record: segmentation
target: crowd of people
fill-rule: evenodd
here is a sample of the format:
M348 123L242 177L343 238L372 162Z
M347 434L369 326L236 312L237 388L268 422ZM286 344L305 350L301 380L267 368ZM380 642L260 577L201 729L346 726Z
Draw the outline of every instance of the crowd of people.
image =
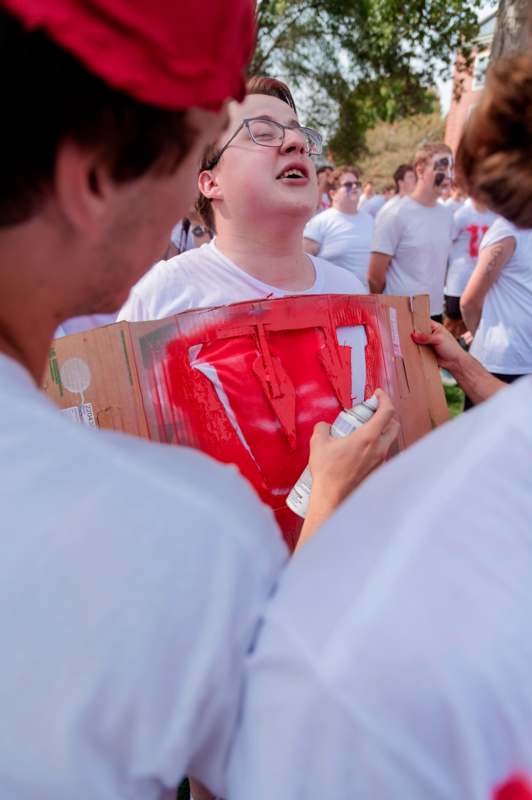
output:
M378 799L513 800L526 796L532 769L532 640L529 617L532 600L532 351L532 124L532 58L526 55L495 65L455 158L443 142L419 145L411 164L397 167L393 198L378 197L353 164L315 170L323 145L320 133L301 124L289 87L273 78L243 79L254 46L254 10L249 0L212 1L207 15L197 2L48 0L0 0L0 60L4 77L3 176L0 200L0 456L2 467L0 796L16 800L169 800L184 775L191 777L194 796L246 800ZM196 308L268 296L367 292L430 296L431 333L411 332L461 384L473 408L383 465L399 431L391 401L382 391L373 419L345 439L333 439L320 423L310 441L311 496L298 550L290 559L269 513L235 471L195 451L74 425L48 403L39 388L52 338L78 320L153 319Z

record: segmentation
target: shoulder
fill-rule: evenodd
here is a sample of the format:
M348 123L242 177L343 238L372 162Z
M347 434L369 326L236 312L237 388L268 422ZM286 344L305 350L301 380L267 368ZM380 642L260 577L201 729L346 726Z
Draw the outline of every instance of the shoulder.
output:
M305 235L309 232L316 232L324 230L336 221L336 214L334 209L330 208L316 214L306 223L304 231Z
M211 272L216 256L212 241L199 248L194 248L175 256L167 261L161 261L154 265L144 277L134 286L126 303L119 314L118 320L137 321L141 319L161 319L181 312L194 306L193 298L195 287L202 286L205 272Z
M367 294L368 290L357 277L353 273L322 258L315 256L311 257L316 270L316 278L320 285L320 292L325 293Z
M517 239L519 233L515 226L502 217L498 217L493 223L483 237L480 249L483 250L506 238L512 237L512 238Z

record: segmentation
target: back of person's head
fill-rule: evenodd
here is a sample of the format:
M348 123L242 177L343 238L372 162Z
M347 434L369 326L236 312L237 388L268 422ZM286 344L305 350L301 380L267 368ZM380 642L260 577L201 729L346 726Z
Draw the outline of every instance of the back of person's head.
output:
M341 181L342 176L348 174L353 174L358 181L360 178L360 170L356 166L352 165L341 165L334 170L331 176L330 182L334 190L336 190L340 187Z
M457 170L470 195L484 203L490 208L520 227L532 229L532 55L518 55L508 59L497 61L489 69L486 84L479 102L470 117L457 152Z
M418 147L414 157L413 165L415 170L419 169L423 170L426 165L437 155L448 153L452 156L452 151L450 147L443 142L427 142Z
M415 169L413 164L408 164L404 163L399 165L393 174L393 178L396 192L399 192L400 188L399 183L400 181L404 181L405 175L409 172L415 173Z
M277 98L288 105L297 115L297 108L289 87L283 81L264 76L252 76L246 84L246 96L253 95L264 95ZM196 203L196 207L205 224L210 231L215 232L215 219L211 199L206 197L200 192ZM219 149L214 146L207 149L202 160L199 171L200 173L213 168L219 156Z
M62 143L71 142L89 151L94 150L102 163L106 163L111 179L118 183L136 179L151 170L171 173L188 152L197 134L187 124L187 110L172 110L172 91L182 95L198 93L188 69L187 86L182 75L170 76L166 87L154 89L154 96L166 91L165 104L134 99L135 95L119 88L113 88L119 81L108 80L104 70L86 68L90 46L81 24L76 39L87 58L82 59L73 54L77 50L57 44L57 39L74 35L62 29L56 38L54 14L34 10L39 6L28 1L12 4L17 10L16 16L0 7L0 73L2 77L2 121L0 137L0 227L22 223L35 214L52 191L57 153ZM149 38L154 30L139 34L141 54L137 54L134 43L120 32L129 60L121 59L119 71L115 54L113 68L122 74L126 86L129 72L139 69L144 54L155 45ZM161 10L160 18L152 18L152 28L161 27L165 21L175 25L178 14ZM119 28L115 20L100 18L97 23L104 35ZM76 14L95 17L94 11L80 7ZM74 3L66 3L72 16ZM108 67L112 59L99 59ZM40 25L30 24L34 17ZM48 25L54 36L44 30Z

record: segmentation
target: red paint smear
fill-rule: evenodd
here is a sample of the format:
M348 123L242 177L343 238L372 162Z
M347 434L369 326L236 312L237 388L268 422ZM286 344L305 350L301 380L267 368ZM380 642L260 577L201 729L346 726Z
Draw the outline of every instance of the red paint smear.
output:
M524 776L516 775L510 778L507 782L495 790L493 796L493 800L532 800L532 784Z
M336 327L364 325L366 333L366 399L379 387L390 390L384 363L382 340L386 335L385 317L372 297L332 296L293 297L270 301L242 303L214 310L186 314L186 330L167 344L162 363L157 363L161 356L155 355L148 380L161 440L177 441L198 448L220 461L235 464L254 487L261 499L274 510L285 539L291 550L295 546L302 522L285 505L286 495L308 462L309 441L316 422L332 422L344 406L349 408L351 383L350 348L337 344ZM252 455L247 451L230 421L211 380L190 364L190 348L201 344L201 350L195 364L213 364Z

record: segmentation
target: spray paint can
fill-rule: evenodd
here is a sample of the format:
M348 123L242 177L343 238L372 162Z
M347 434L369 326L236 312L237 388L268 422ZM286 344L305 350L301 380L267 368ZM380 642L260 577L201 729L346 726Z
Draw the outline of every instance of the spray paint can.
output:
M378 399L375 395L348 410L343 410L337 417L331 427L330 435L335 438L343 438L360 427L371 418L378 407ZM304 518L307 512L312 486L312 477L308 465L290 492L286 500L287 506L297 515Z

